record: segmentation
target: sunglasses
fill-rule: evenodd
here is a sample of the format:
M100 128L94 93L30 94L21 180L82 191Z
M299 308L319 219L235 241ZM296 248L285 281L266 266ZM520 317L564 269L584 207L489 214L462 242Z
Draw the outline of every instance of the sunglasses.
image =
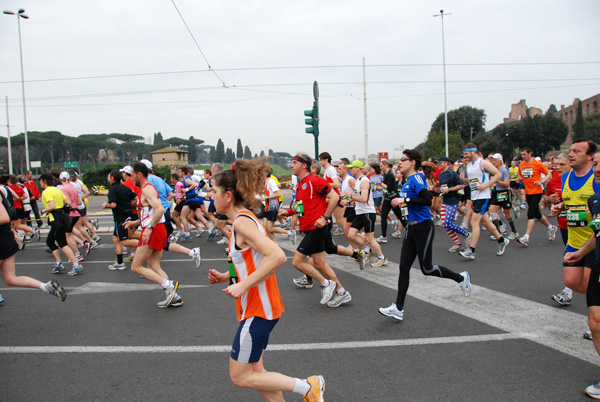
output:
M400 161L402 161L402 162L410 160L410 159L406 157L402 157L401 159L400 157Z

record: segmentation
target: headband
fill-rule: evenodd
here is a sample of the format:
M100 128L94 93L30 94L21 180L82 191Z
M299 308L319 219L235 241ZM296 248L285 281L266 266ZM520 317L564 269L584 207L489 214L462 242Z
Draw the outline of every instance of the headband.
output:
M469 149L464 149L463 152L476 152L477 150L477 148L467 148Z
M292 159L295 161L297 161L306 164L307 166L311 166L310 165L302 156L298 155L297 155Z

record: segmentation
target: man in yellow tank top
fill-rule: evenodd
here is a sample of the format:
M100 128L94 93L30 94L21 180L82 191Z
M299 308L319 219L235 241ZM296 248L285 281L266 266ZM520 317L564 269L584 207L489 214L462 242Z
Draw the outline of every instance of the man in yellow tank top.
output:
M593 234L592 230L588 225L591 220L591 216L587 204L588 199L596 192L600 192L600 185L595 183L593 173L593 157L597 149L596 144L587 140L581 139L575 141L570 149L568 163L573 170L563 175L563 187L562 194L563 202L552 207L552 215L556 216L562 211L566 209L568 229L568 238L565 253L575 252L584 246ZM551 298L562 306L571 305L572 291L586 294L591 269L596 262L593 250L578 261L569 263L563 260L563 277L565 289Z

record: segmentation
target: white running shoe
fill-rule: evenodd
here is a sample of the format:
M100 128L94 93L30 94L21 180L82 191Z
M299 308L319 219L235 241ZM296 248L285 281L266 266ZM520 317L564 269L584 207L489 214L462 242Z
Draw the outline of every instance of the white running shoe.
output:
M335 294L333 298L328 302L327 303L328 306L334 308L338 307L343 304L350 302L352 299L350 294L347 290L343 295L341 295L337 292L335 292Z
M403 321L403 315L404 311L402 310L398 310L398 309L395 303L392 303L389 307L385 308L379 308L378 310L382 315L393 318L399 321Z
M321 286L321 293L322 297L320 301L320 304L325 304L332 298L335 291L337 285L335 281L329 280L330 284L327 286Z
M219 245L225 245L229 243L229 241L227 237L224 237L216 243Z
M549 241L553 241L555 239L558 228L556 225L549 225L551 226L548 230L548 239Z
M385 266L388 264L388 260L386 258L382 259L381 258L377 258L376 262L372 263L371 266L374 267L380 267Z
M589 396L595 399L600 399L600 381L596 383L591 385L585 389L585 393Z
M199 269L200 268L201 262L200 248L198 247L194 248L193 248L190 253L190 258L194 260L197 269Z
M379 243L386 244L388 242L387 237L381 236L376 239L376 241Z
M295 230L291 230L287 232L287 236L290 241L291 239L292 245L295 245L297 240L296 232Z
M466 297L470 296L472 292L472 288L470 280L470 275L468 271L464 271L459 274L464 278L462 282L459 285L462 291L464 296Z
M449 250L448 248L448 252L453 253L455 253L464 250L464 246L461 244L454 244Z

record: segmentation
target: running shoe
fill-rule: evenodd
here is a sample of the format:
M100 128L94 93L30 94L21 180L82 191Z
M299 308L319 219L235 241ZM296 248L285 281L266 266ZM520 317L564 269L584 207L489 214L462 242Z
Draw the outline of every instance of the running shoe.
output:
M590 330L588 330L583 334L583 338L587 340L592 340L592 335Z
M521 207L519 208L523 209L526 209L527 207L525 203L522 203Z
M490 235L490 240L492 241L497 240L495 236L494 235Z
M164 290L167 296L166 301L166 306L170 305L174 299L176 295L176 291L177 291L179 286L179 282L177 281L170 281L170 285L166 288Z
M402 237L402 233L401 230L397 230L391 233L391 237L396 238L400 238Z
M325 391L325 383L324 378L320 375L316 375L307 378L307 382L311 387L308 393L304 396L303 401L306 402L323 402L324 400L323 395Z
M133 261L135 254L133 253L131 254L127 257L128 262L129 261Z
M555 239L558 228L556 225L550 225L550 227L548 230L548 239L549 241L553 241Z
M516 206L514 210L515 216L515 218L518 219L520 218L520 209L517 205L517 208Z
M374 255L373 249L369 247L369 251L364 251L365 255L365 263L369 263L371 259Z
M512 232L507 238L510 240L515 240L519 237L519 233L517 232Z
M600 399L600 382L594 383L596 384L591 385L585 389L585 393L592 398L596 399Z
M97 231L98 228L99 230L99 220L97 219L94 219L90 220L90 221Z
M24 241L27 243L29 243L33 241L33 237L27 236L25 236Z
M123 263L119 263L115 262L107 267L109 268L107 269L115 271L116 270L124 270L126 269L126 265Z
M75 276L81 274L83 271L83 267L81 264L77 263L78 264L73 264L73 269L66 274L70 276Z
M312 279L310 280L305 276L307 275L301 275L303 276L297 278L293 278L293 283L297 286L301 288L305 288L309 289L313 287L313 283Z
M88 254L91 249L91 244L87 242L86 241L83 245L83 255L84 257L88 255Z
M364 251L360 250L358 252L358 257L354 260L359 264L359 268L360 270L364 270L365 264L365 256Z
M200 228L197 232L195 236L196 237L198 238L202 236L206 231L204 228ZM187 237L190 237L191 240L191 236L187 235L183 235L184 239ZM209 241L212 240L211 238ZM215 233L216 235L216 232Z
M188 241L192 239L191 235L185 235L181 237L181 241Z
M468 248L464 249L466 250L459 251L459 255L460 255L465 258L468 259L474 260L475 258L475 252L472 251L470 247Z
M404 311L402 310L398 310L398 309L395 303L392 303L389 307L385 308L379 308L379 311L382 315L393 318L399 321L403 321L403 315Z
M292 282L294 282L294 285L299 286L297 287L302 288L311 289L313 284L312 283L312 279L309 280L306 276L307 275L302 275L301 277L292 279Z
M503 234L507 231L506 226L502 221L499 226L499 231L502 235Z
M195 247L197 248L192 249L190 253L190 258L194 260L197 269L199 269L200 268L201 262L200 248L199 247Z
M295 245L297 240L296 232L295 230L291 230L287 232L287 238L292 241L292 245Z
M44 287L47 292L51 295L53 295L57 297L62 301L64 302L67 296L67 292L66 291L55 279L43 284Z
M453 253L455 253L464 250L464 246L461 244L454 244L449 250L448 248L448 252Z
M469 297L470 296L472 292L472 288L470 280L470 275L468 271L464 271L459 274L464 278L462 282L458 283L465 297Z
M99 242L101 240L101 236L100 236L96 234L96 235L93 236L92 239L93 240L96 242Z
M209 242L213 240L216 235L217 231L216 228L212 228L209 233L207 241ZM200 231L199 234L196 235L196 237L200 237L201 235Z
M35 236L38 242L41 240L41 231L38 226L38 228L35 229Z
M518 238L515 240L520 244L524 246L528 246L529 244L529 238L526 236L522 236L524 237Z
M552 301L553 300L562 306L568 306L572 303L572 298L567 291L563 289L560 293L551 296Z
M336 308L343 304L350 302L352 299L350 293L346 290L345 293L341 295L337 292L336 291L334 297L326 304L330 307Z
M509 239L505 238L504 237L504 241L502 243L498 243L498 249L497 256L500 256L504 254L506 247L509 243L510 242Z
M335 291L337 285L335 281L329 280L329 285L327 286L321 286L321 293L322 297L320 301L320 304L325 304L332 298Z
M57 262L52 270L53 275L54 274L58 274L64 271L65 269L62 263L63 262Z
M225 245L229 243L229 239L226 237L224 237L216 243L219 245Z
M79 255L76 255L75 257L77 262L83 262L85 260L83 256Z
M469 247L471 243L472 239L472 235L471 232L467 232L467 236L465 238L465 247Z
M392 229L392 233L393 232L397 231L398 227L398 221L395 219L394 219L391 224Z
M385 266L388 264L388 260L386 258L382 259L381 258L377 258L377 261L371 264L372 267L380 267Z
M185 232L186 231L180 230L173 235L176 237L181 237L185 236Z
M387 237L381 236L376 239L376 241L379 243L386 244L388 242Z
M92 242L89 242L90 246L90 250L96 248L98 245L98 243L92 239Z
M169 297L162 301L157 302L157 308L166 308L170 306L173 307L178 307L182 305L183 305L183 301L181 297L176 293L171 302L169 304Z
M0 304L4 302L5 301L1 294L0 295Z

